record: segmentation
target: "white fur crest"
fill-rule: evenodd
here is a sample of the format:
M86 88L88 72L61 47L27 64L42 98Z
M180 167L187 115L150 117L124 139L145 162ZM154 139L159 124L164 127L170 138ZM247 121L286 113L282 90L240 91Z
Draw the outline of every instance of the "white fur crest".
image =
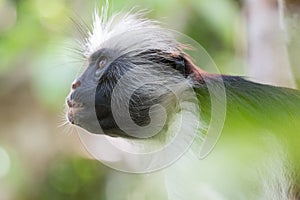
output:
M118 51L123 54L125 53L132 52L138 53L147 50L158 49L167 52L174 52L181 51L181 45L175 40L170 32L160 27L157 22L144 18L144 11L134 13L130 12L124 14L120 13L114 14L110 17L108 17L108 5L102 8L101 14L99 14L98 10L95 9L92 30L88 32L88 36L85 40L83 46L84 50L84 54L87 58L97 51L103 48L109 48Z

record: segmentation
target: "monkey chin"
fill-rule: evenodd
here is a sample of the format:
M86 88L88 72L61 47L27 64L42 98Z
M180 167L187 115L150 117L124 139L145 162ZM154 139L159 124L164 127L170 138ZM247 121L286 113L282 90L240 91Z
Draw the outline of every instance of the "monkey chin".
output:
M99 134L103 134L103 130L102 132L101 129L97 120L96 115L95 116L91 114L91 109L90 109L83 107L68 107L68 109L66 113L66 117L69 123L75 126L81 127L82 128L92 133Z
M112 137L131 138L133 137L128 135L120 129L116 127L117 128L104 128L106 127L101 125L101 124L110 122L112 121L109 117L101 119L97 119L96 114L95 115L91 115L91 113L93 113L91 108L75 107L68 107L68 109L66 113L66 118L69 123L73 125L81 128L92 134L106 135Z

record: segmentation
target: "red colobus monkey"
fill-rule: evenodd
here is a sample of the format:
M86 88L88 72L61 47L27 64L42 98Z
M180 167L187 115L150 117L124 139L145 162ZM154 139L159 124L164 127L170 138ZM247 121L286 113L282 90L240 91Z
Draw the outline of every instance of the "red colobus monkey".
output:
M128 141L133 148L146 149L159 148L172 140L177 129L180 129L180 134L187 135L193 130L197 133L193 139L192 149L210 136L207 133L214 113L222 112L214 107L214 103L222 102L222 98L226 96L225 107L226 111L225 120L219 119L223 126L222 133L216 146L206 158L201 161L187 152L174 164L163 170L166 179L163 183L167 196L162 199L270 199L286 200L299 199L300 169L300 92L296 90L251 82L241 77L235 76L212 74L201 70L201 66L197 67L186 52L187 47L175 40L170 32L162 28L155 22L144 18L139 14L117 14L108 19L105 12L100 16L96 13L93 29L83 43L84 53L88 63L84 72L73 82L70 93L66 100L68 108L67 118L70 123L80 127L94 134L99 134ZM212 93L209 89L223 88L225 96L218 97L219 93ZM198 126L192 130L191 127L195 122ZM149 174L144 180L151 179ZM118 193L118 187L114 191ZM164 155L167 160L168 155Z

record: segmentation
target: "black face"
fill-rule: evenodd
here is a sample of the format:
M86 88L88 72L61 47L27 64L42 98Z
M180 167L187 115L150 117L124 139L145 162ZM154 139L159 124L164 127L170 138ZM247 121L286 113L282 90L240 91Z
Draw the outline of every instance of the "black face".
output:
M68 113L68 119L71 123L79 126L93 133L100 134L105 134L113 136L120 136L125 137L129 135L121 131L115 119L112 110L111 99L113 91L120 78L129 71L137 71L137 75L132 77L127 83L129 87L124 87L122 91L127 91L140 78L147 78L147 68L136 70L139 66L159 64L159 68L151 68L151 73L157 76L166 76L170 70L175 70L186 77L185 60L182 56L177 56L170 54L165 54L161 52L153 50L146 51L136 56L140 59L135 59L135 57L128 57L126 54L118 57L116 52L106 49L102 49L91 56L89 60L89 65L82 75L73 83L71 92L67 99L67 104L69 108ZM136 125L140 126L144 126L150 123L149 110L151 106L161 103L167 97L170 92L168 88L164 88L161 84L154 83L148 83L134 90L131 94L128 107L130 116ZM119 95L121 101L126 92ZM162 70L162 64L166 67Z
M127 71L129 66L127 65L121 65L122 61L122 58L119 58L113 62L109 65L109 68L105 69L104 70L102 74L99 78L97 83L96 90L94 97L95 105L95 110L98 122L102 129L105 130L117 129L118 127L115 121L114 120L111 108L111 94L115 85L117 84L117 82L122 75Z

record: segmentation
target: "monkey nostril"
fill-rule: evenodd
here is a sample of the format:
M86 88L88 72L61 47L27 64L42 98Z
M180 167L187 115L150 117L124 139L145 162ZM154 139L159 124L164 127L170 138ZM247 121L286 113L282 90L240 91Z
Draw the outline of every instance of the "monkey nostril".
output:
M74 89L78 88L81 84L82 83L78 80L75 80L72 84L71 88L74 90Z

